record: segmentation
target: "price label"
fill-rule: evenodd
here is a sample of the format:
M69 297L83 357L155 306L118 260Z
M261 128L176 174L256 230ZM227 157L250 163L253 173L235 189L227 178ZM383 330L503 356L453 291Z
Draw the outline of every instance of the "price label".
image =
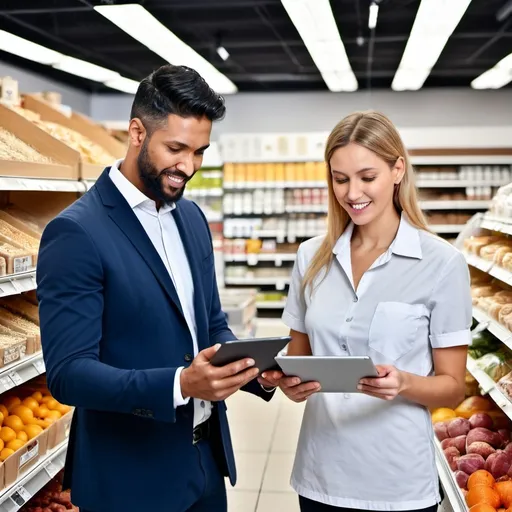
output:
M31 494L23 487L19 487L10 497L10 499L14 502L15 506L15 510L19 510L24 504L30 500L31 496Z
M15 385L11 379L10 380L9 376L5 376L0 378L0 389L2 389L5 391L7 391L15 387Z
M41 374L45 373L46 371L44 360L41 358L33 363L33 365L38 373Z
M277 257L276 257L275 261L275 265L276 267L280 267L282 266L282 262L281 258Z
M258 258L257 254L251 253L250 252L247 256L247 262L249 266L254 266L258 264Z
M295 235L289 235L288 238L288 242L290 243L294 243L296 242L296 238Z
M285 289L285 285L284 281L280 280L276 282L276 289L279 291L281 291Z
M15 386L18 386L24 382L23 378L20 376L18 372L14 371L13 371L9 373L9 378L11 379Z
M285 241L285 237L283 233L279 233L276 238L277 238L277 242L280 243L284 243Z
M52 461L51 461L46 464L45 469L50 478L54 478L60 470L59 469Z

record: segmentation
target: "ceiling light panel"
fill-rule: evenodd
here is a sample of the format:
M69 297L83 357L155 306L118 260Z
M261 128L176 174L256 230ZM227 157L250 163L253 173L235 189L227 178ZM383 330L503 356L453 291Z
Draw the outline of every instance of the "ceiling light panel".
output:
M440 56L448 40L459 23L472 0L421 0L415 20L403 55L392 84L392 88L397 91L406 90L417 90L421 88Z
M45 65L51 65L60 61L64 56L64 55L40 45L27 40L0 29L0 50L7 52L32 61Z
M475 89L498 89L512 82L512 53L501 60L492 68L482 74L471 82L471 87Z
M320 72L328 88L333 92L357 90L358 86L357 80L353 72L335 21L329 0L280 0L302 39L308 51Z
M124 5L110 5L96 6L95 10L136 40L168 62L175 65L185 65L196 70L216 92L223 94L229 94L237 92L236 85L210 63L189 46L182 41L172 32L161 23L142 6L137 4L126 4Z

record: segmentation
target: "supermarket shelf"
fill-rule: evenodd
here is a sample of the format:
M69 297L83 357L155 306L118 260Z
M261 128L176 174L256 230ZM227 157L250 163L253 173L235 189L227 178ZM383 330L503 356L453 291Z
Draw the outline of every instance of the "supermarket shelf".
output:
M420 188L455 188L478 187L500 187L507 184L508 182L501 180L486 181L484 180L465 180L455 179L449 180L423 179L418 179L416 186Z
M277 290L283 290L286 285L290 283L290 277L256 277L252 278L246 277L229 277L225 276L225 284L228 285L260 286L263 285L275 286Z
M327 182L323 180L321 181L278 181L244 182L228 182L224 181L224 189L228 191L269 189L306 188L327 188Z
M318 204L314 205L311 204L307 205L285 205L285 209L287 213L327 213L328 209L327 205L322 204Z
M37 353L26 357L1 368L0 369L0 394L20 385L46 372L42 352Z
M431 201L420 201L420 208L427 210L444 210L448 209L453 210L461 210L484 209L489 209L491 202L490 200L444 200L446 201L438 200L433 200Z
M456 233L460 233L466 226L463 224L432 224L427 227L432 231L439 234Z
M249 254L240 254L232 255L226 254L224 258L224 262L246 262L250 265L255 265L262 261L267 262L275 262L277 266L281 266L281 262L295 261L296 257L295 253L290 254L282 253L260 253L258 254L253 253Z
M222 212L206 212L205 215L207 219L208 222L222 222L223 220L223 216Z
M34 290L37 286L36 279L36 271L32 269L32 271L9 275L0 277L0 297L2 297L19 294L23 292Z
M284 309L285 305L286 305L286 301L257 301L256 305L258 309Z
M472 254L464 253L464 255L468 264L484 272L509 285L512 285L512 272L502 268L495 264L491 261L484 260L478 256Z
M44 179L26 178L2 176L0 179L0 190L11 191L45 191L68 192L77 192L82 193L88 190L83 182L76 180L54 179Z
M46 485L58 472L64 468L67 448L67 439L44 457L26 473L21 476L15 483L0 492L0 512L16 512L27 501Z
M412 156L411 159L412 165L474 165L494 165L512 164L512 155L447 155L443 156L437 155L427 156Z
M192 197L219 197L223 196L223 188L212 188L210 189L185 189L185 196Z
M455 480L442 451L440 443L435 439L435 457L437 470L444 490L447 498L454 512L467 512L468 509L461 491L458 486Z
M470 357L467 358L467 368L468 370L478 382L482 388L483 394L488 394L495 402L498 406L508 417L512 419L512 402L497 388L496 384L491 377L477 367L475 361Z
M483 311L473 306L473 316L480 324L484 324L487 330L499 339L510 348L512 348L512 333L504 326L488 315Z
M503 233L508 235L512 235L512 219L502 219L498 217L494 217L489 215L486 215L482 222L480 227L486 229Z

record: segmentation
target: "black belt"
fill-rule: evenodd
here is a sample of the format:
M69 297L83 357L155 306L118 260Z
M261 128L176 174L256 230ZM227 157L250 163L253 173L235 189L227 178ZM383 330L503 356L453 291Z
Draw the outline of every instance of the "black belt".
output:
M193 443L194 445L204 440L209 440L211 431L210 426L210 418L204 422L200 424L193 429Z

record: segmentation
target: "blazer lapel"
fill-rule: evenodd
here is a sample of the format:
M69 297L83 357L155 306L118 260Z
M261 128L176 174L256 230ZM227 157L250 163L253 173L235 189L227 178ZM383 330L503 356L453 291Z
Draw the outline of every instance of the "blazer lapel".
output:
M95 185L105 206L109 209L108 213L110 217L114 222L123 232L151 269L156 278L171 300L183 318L185 319L180 301L175 288L167 270L159 255L135 214L117 188L112 182L108 176L109 168L107 168L100 177Z
M209 339L206 309L203 290L201 262L198 257L198 250L199 246L194 229L187 228L178 202L176 207L172 212L187 256L194 284L194 304L198 343L199 349L209 347Z

